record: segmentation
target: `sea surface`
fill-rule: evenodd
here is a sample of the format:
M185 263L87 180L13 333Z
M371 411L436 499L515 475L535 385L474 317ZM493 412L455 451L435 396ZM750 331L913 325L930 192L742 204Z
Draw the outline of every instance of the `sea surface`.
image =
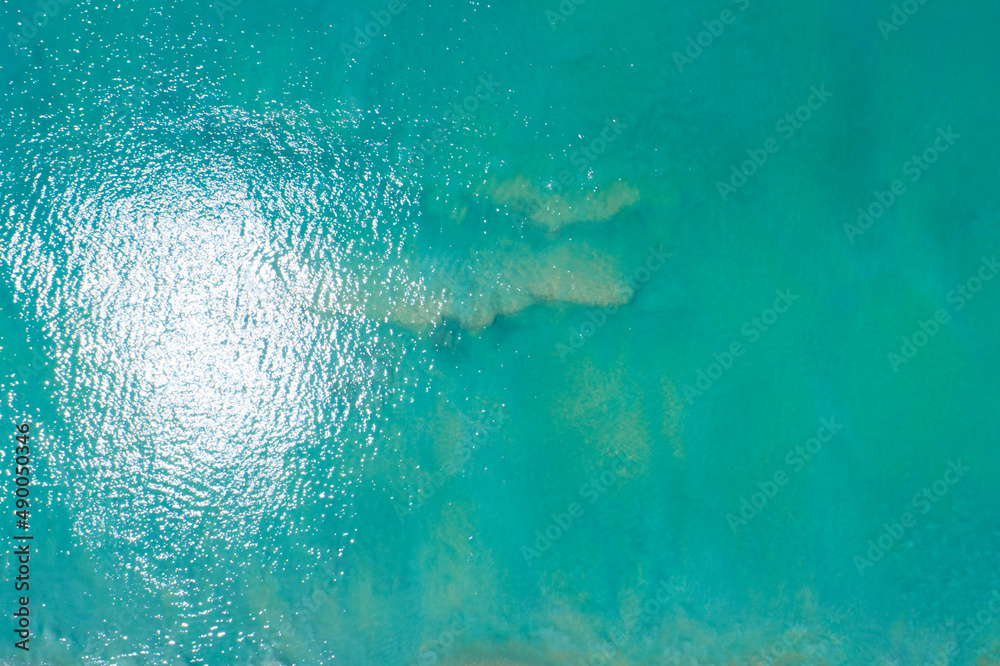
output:
M5 542L0 617L0 663L54 666L863 665L1000 665L1000 184L1000 4L962 0L851 1L365 0L8 0L0 6L0 527ZM28 652L18 643L15 535L31 536ZM17 426L28 429L30 518L17 525Z

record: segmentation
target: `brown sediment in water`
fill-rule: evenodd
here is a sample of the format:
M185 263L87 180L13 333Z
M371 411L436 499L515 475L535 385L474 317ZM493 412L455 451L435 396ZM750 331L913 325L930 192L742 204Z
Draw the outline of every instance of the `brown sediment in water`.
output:
M486 195L498 204L524 211L531 222L555 232L566 226L582 222L603 222L613 217L620 211L637 203L640 198L639 190L620 180L612 181L601 189L588 192L575 191L564 194L550 191L537 186L525 177L516 177L509 180L492 180L484 187Z
M466 646L452 654L450 659L442 660L442 666L555 666L568 660L546 657L536 649L528 647L521 643L509 641L481 643Z
M504 659L499 660L494 659L483 661L484 660L469 661L462 661L463 666L524 666L524 662L515 662Z
M451 662L445 662L446 666L550 666L564 662L559 661L532 659L528 660L522 659L513 659L502 657L472 657L470 658L464 658Z
M536 304L548 302L564 302L587 306L621 306L632 300L633 291L617 258L579 242L562 241L539 250L521 242L489 254L475 253L461 256L411 257L397 265L343 266L338 269L325 268L313 298L313 307L316 312L337 313L393 322L413 330L423 330L450 319L466 330L479 330L491 325L497 316L514 314ZM376 292L368 291L364 277L365 271L378 275L382 287Z

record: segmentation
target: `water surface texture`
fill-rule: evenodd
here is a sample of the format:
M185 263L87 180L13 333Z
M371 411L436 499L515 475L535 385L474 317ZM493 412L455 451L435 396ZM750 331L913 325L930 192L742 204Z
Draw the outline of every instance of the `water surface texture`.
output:
M459 1L7 0L0 16L0 496L5 544L0 663L54 666L394 666L1000 664L1000 379L999 41L1000 5L964 0L849 1ZM30 652L18 648L15 535L31 532ZM30 529L15 526L16 426L31 428Z

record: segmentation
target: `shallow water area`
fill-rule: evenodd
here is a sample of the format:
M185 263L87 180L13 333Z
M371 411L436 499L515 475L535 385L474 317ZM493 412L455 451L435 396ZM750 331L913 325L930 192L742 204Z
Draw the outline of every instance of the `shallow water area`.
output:
M0 459L9 534L32 534L30 655L11 641L17 570L7 556L0 663L111 666L695 664L1000 664L997 410L1000 202L992 180L998 162L995 7L927 0L902 21L892 3L569 3L219 2L62 3L31 31L35 0L12 0L0 8L0 27L14 35L0 54ZM30 426L31 529L15 526L16 426Z

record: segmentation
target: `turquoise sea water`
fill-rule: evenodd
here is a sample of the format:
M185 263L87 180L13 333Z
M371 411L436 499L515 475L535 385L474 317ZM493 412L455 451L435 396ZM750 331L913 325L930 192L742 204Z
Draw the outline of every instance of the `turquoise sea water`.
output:
M983 2L734 2L277 2L12 0L0 8L0 451L5 547L0 664L170 665L1000 664L1000 504L997 397L1000 248L998 6ZM31 452L31 652L15 648L15 427L29 423Z

